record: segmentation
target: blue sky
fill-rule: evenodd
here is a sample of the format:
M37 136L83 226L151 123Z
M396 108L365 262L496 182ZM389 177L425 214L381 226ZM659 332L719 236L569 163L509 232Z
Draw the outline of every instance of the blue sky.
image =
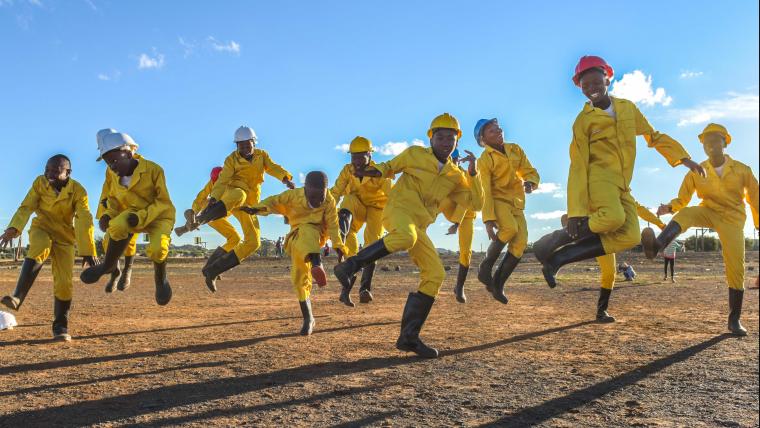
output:
M616 69L614 91L637 102L654 127L680 140L698 161L706 158L696 137L708 120L724 123L735 138L728 152L758 171L758 5L756 1L707 2L679 1L610 2L582 5L576 2L257 2L180 2L80 0L0 0L0 145L7 153L0 175L0 222L7 222L36 175L42 172L46 158L60 151L72 157L75 178L90 191L92 206L102 183L104 164L96 162L95 131L108 126L131 134L141 146L140 153L164 166L172 199L181 213L207 180L209 170L233 151L232 134L243 123L255 128L262 148L295 175L322 168L333 179L349 157L336 148L363 134L381 148L375 160L387 160L394 151L417 140L427 143L425 133L432 117L447 110L459 118L465 132L460 146L478 152L471 129L481 117L498 117L509 140L520 143L546 183L542 193L529 196L526 211L531 241L559 225L558 214L566 208L565 187L571 126L585 99L569 79L579 55L603 55ZM641 140L632 192L641 203L651 207L674 198L686 169L673 169ZM446 237L442 218L429 228L436 246L456 248L456 237ZM280 218L262 220L262 236L272 238L287 232ZM263 185L264 196L285 189L271 177ZM488 245L484 231L477 231L475 250ZM219 241L210 229L199 234L212 245ZM180 245L193 237L173 240Z

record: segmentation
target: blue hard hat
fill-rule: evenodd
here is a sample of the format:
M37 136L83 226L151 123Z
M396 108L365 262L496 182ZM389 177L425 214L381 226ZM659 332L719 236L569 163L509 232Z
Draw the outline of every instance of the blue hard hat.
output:
M485 126L490 123L493 122L497 122L497 118L494 118L490 119L480 119L476 124L474 130L474 136L477 143L482 146L481 142L480 141L482 136L482 132Z
M453 159L458 159L459 157L459 153L458 148L455 148L451 154L450 157Z

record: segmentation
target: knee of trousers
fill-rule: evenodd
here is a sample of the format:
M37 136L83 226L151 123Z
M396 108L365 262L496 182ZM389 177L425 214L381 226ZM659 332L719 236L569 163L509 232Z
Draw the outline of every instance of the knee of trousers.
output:
M613 289L615 284L615 279L616 279L614 271L605 271L603 268L600 273L600 280L601 288L606 289Z
M68 301L72 300L73 294L73 283L70 276L68 280L63 279L55 282L54 287L54 296L59 300Z
M222 245L222 249L226 252L228 252L232 250L238 246L240 242L240 237L238 236L235 236L228 238L224 244Z
M130 240L124 253L124 256L135 256L137 252L137 240L139 236L139 234L135 233Z
M260 239L245 239L233 249L237 256L239 261L241 261L249 256L255 252L260 246Z
M220 200L224 203L225 206L228 211L241 206L246 202L247 197L247 193L243 190L239 188L228 188L223 194Z
M468 250L461 251L460 249L459 263L464 266L469 267L471 263L472 256L472 252L471 250L467 251Z
M127 222L128 212L124 212L113 218L109 221L109 225L107 229L107 232L111 240L120 241L126 239L130 233L132 229Z
M394 252L408 250L414 246L417 240L417 234L413 227L401 230L398 229L391 232L383 238L386 248L390 252Z
M593 213L589 220L589 226L592 232L602 234L614 232L623 227L626 221L626 214L622 206L618 208L605 208Z
M419 291L431 297L436 297L445 278L445 269L441 263L438 263L434 266L421 267Z
M161 263L165 261L168 256L169 250L170 237L166 235L161 235L160 237L152 238L146 249L146 254L153 262L157 263Z

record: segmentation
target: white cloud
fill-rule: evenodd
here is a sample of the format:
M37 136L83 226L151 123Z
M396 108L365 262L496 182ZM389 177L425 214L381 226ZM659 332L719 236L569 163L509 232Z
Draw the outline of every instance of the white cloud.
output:
M412 146L425 146L425 143L421 140L417 139L413 139L411 145L407 141L393 142L388 142L381 146L375 148L375 152L387 156L395 156L401 153L409 147Z
M300 172L298 173L299 181L301 184L301 185L305 184L305 180L306 176L303 172Z
M626 99L638 104L652 106L656 104L660 104L664 106L670 105L672 101L672 97L668 96L664 88L659 88L653 89L651 75L646 75L640 70L634 70L633 72L624 74L621 79L614 82L610 94L614 96Z
M181 46L183 47L184 51L184 57L186 58L193 54L194 51L196 47L196 44L192 42L188 41L187 41L182 37L178 37L178 41Z
M164 55L159 53L154 50L154 54L153 56L143 53L139 56L138 61L138 69L161 69L164 65Z
M44 7L43 3L39 0L23 0L19 1L9 0L0 0L0 7L7 6L12 6L16 3L20 3L22 4L26 3L35 6L40 7Z
M546 183L540 183L538 188L532 192L535 194L551 194L555 198L564 198L564 192L560 183L544 182Z
M545 212L541 212L535 213L530 215L530 218L541 220L548 220L561 218L565 211L556 210L556 211Z
M215 51L232 53L238 55L240 54L241 47L240 44L231 39L228 43L223 43L216 40L213 36L209 36L207 39L211 46Z
M661 171L661 168L657 167L642 167L641 169L643 173L648 174L653 174L658 172Z
M760 95L749 93L741 93L729 92L725 98L705 101L695 107L676 111L678 119L678 126L684 126L705 123L721 119L729 119L758 120L759 115Z
M99 73L97 76L98 79L102 81L118 81L121 75L120 71L117 70L111 73Z
M484 229L483 227L479 226L475 226L474 229L476 231L483 231Z
M680 79L689 79L699 77L705 74L701 71L697 71L687 70L682 72L681 72L679 76Z
M350 144L346 143L345 144L341 144L334 147L334 149L342 152L347 153L349 152Z

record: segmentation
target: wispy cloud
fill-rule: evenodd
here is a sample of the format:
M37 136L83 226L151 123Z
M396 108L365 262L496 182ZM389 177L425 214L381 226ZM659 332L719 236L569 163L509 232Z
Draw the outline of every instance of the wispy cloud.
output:
M299 172L298 174L298 178L301 185L303 185L305 184L305 180L306 176L303 172Z
M425 143L421 140L417 139L413 139L411 144L406 141L392 142L388 142L383 145L374 148L374 152L386 156L396 156L411 146L425 146ZM334 149L346 153L348 153L350 145L347 143L334 146Z
M648 174L654 174L662 170L658 167L642 167L641 170L643 173Z
M561 218L565 211L555 210L557 211L543 212L538 212L530 215L530 218L538 220L549 220Z
M679 78L682 79L689 79L699 77L705 74L701 71L685 70L680 73Z
M334 149L342 152L347 153L349 152L350 144L346 143L345 144L341 144L334 147Z
M7 6L12 6L15 4L23 5L26 4L35 6L40 7L44 7L44 6L41 0L0 0L0 7Z
M639 70L634 70L633 72L624 74L621 79L614 82L610 94L614 96L626 99L638 104L642 104L648 106L653 106L659 104L666 106L670 105L672 101L672 97L668 96L664 88L653 88L651 75L645 75L643 71Z
M675 113L678 119L678 126L685 126L704 123L717 120L729 119L752 120L758 121L759 113L760 96L755 93L743 93L729 92L724 98L705 101L692 108L676 110Z
M532 192L535 194L551 194L552 197L557 198L563 198L565 194L562 189L562 185L558 183L546 182L544 183L540 183L538 188Z
M119 70L117 70L111 73L99 73L97 76L98 79L102 81L117 81L120 79L121 73Z
M241 48L240 44L233 40L226 43L221 42L217 40L212 36L208 36L207 40L214 51L232 53L236 55L240 55Z
M165 61L163 60L165 59L164 55L155 51L154 48L152 56L145 53L140 54L138 61L138 69L142 70L153 69L161 69L164 65Z
M182 37L178 37L178 41L179 43L182 47L184 51L184 57L186 58L192 55L197 45L193 42L187 41Z

